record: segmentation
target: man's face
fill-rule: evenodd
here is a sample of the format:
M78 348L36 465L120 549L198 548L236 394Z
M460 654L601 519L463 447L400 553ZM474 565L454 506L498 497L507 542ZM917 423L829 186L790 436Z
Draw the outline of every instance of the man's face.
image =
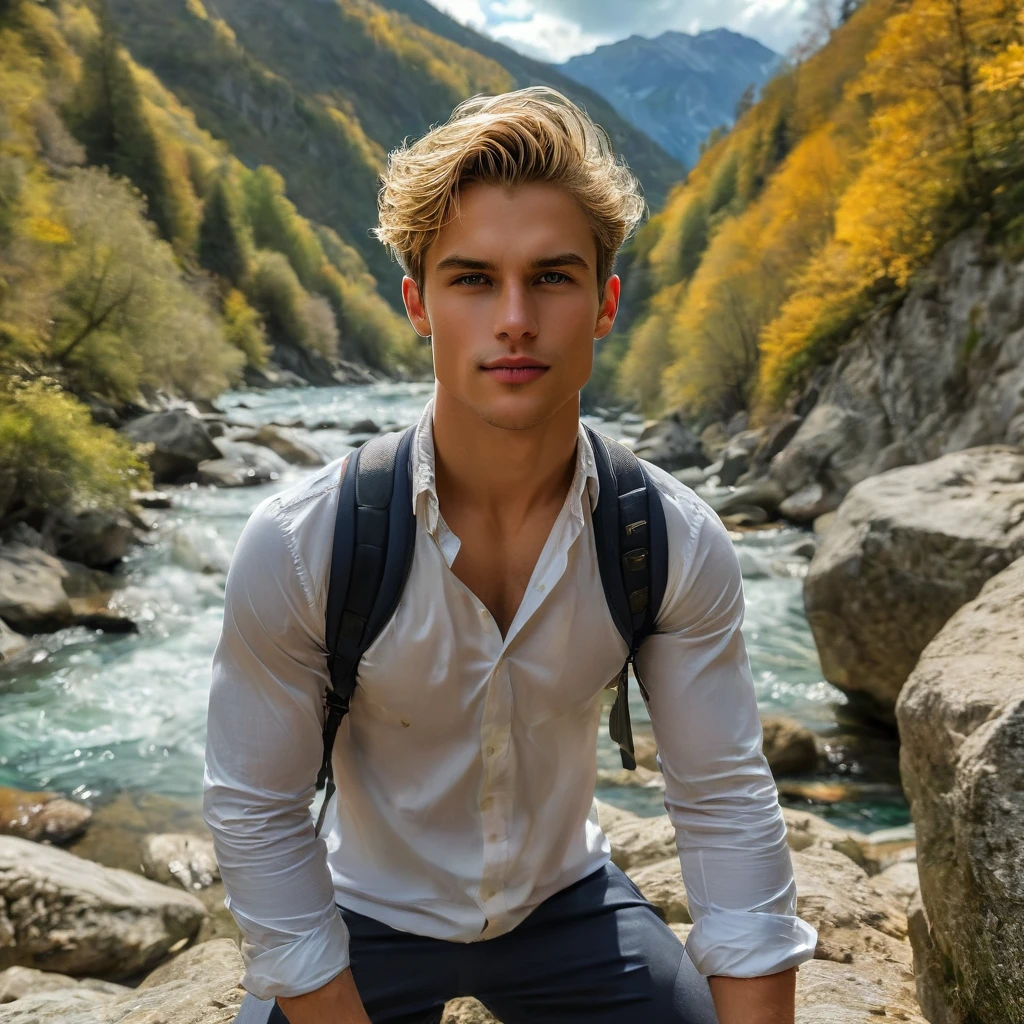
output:
M425 252L423 294L410 277L403 280L403 296L412 323L421 335L431 334L435 375L441 388L488 423L507 429L527 429L544 422L576 396L592 372L594 338L603 338L611 328L618 303L619 279L612 276L599 294L596 271L597 244L585 213L568 191L549 184L532 183L508 192L497 186L474 183L460 191L461 216L450 223Z

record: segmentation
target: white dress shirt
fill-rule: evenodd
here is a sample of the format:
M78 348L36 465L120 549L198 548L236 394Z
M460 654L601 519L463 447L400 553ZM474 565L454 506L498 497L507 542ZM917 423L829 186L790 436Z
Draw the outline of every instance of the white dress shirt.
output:
M543 900L607 863L611 853L594 808L597 729L603 725L602 691L617 675L628 652L606 606L590 519L599 492L593 452L581 425L575 476L505 638L486 607L450 570L460 544L440 515L435 486L431 401L419 422L411 456L416 533L413 564L399 607L360 663L358 685L332 751L338 790L318 839L309 809L322 756L323 695L326 687L325 609L342 459L261 502L243 530L227 576L223 630L213 659L203 803L233 915L243 935L244 988L261 998L304 994L326 983L348 965L348 932L335 902L406 932L460 942L483 941L513 929ZM694 926L686 945L700 973L749 977L781 971L812 957L817 933L796 916L794 878L774 781L761 751L761 727L741 628L744 609L740 568L727 532L707 505L673 476L647 465L664 498L670 555L666 592L656 627L638 654Z

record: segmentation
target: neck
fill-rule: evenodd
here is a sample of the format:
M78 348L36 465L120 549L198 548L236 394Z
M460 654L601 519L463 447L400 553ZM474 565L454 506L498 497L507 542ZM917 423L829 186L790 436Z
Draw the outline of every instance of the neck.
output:
M500 521L509 522L521 521L538 504L563 501L573 478L576 462L576 448L579 426L579 398L569 401L545 422L523 429L508 429L490 424L438 384L435 391L433 426L437 486L442 507L446 498L477 509Z

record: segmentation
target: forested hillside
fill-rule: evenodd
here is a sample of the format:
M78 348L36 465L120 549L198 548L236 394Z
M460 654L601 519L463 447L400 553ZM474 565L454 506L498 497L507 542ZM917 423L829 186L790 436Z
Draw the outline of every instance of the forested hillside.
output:
M599 372L651 412L671 408L723 416L748 407L764 415L783 404L871 311L898 299L914 275L942 243L968 225L983 224L993 244L1022 250L1024 236L1024 15L1017 0L866 0L817 53L774 79L732 132L709 145L698 165L636 238L634 292L641 309L626 340L605 347Z
M547 65L526 58L463 27L427 4L350 0L110 0L130 52L195 112L200 125L228 143L246 165L271 164L286 178L289 195L302 213L335 229L359 251L393 303L399 305L398 270L383 247L367 233L376 218L375 198L387 151L407 136L416 136L447 117L460 100L476 92L496 93L535 83L551 84L582 102L605 127L640 176L652 208L660 203L683 168L648 138L620 118L604 100Z
M431 25L371 0L209 0L0 0L0 528L45 508L124 502L131 488L145 482L144 466L110 427L161 395L209 398L273 360L309 380L332 383L340 360L388 373L427 373L430 357L398 308L400 271L369 231L376 219L376 194L388 149L445 118L459 101L472 93L505 91L529 80L563 81L557 73L471 34L434 10ZM584 89L568 86L594 109L642 173L652 199L680 174L679 164Z

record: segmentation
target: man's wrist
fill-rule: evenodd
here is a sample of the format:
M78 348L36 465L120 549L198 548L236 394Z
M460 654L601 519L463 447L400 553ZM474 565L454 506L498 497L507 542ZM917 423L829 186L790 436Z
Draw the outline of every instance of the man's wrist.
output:
M277 1003L291 1024L371 1024L358 993L350 967L346 968L321 988L296 997L277 997Z
M775 974L753 978L737 978L722 976L713 976L708 979L720 1024L795 1024L795 993L797 968L793 967Z

